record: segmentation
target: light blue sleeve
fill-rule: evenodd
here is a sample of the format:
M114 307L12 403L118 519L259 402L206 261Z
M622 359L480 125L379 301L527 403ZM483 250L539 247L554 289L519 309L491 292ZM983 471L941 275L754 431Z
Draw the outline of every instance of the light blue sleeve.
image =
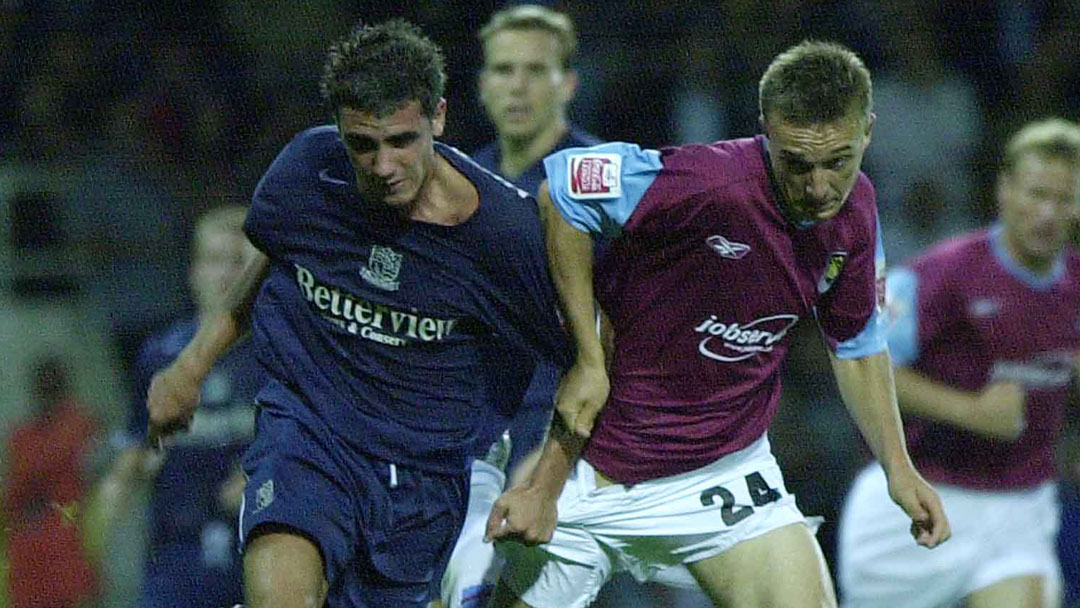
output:
M659 152L623 142L612 142L585 148L566 148L546 157L544 163L552 201L566 221L583 232L617 236L662 168Z
M883 352L888 348L889 344L887 340L887 316L879 305L875 309L862 331L853 338L838 343L834 352L838 359L849 359L860 358ZM876 276L881 277L885 270L885 258L880 220L876 227L876 238L874 260Z
M903 366L909 365L919 357L918 323L918 276L908 268L898 268L889 272L886 282L888 320L888 341L891 355L894 365Z

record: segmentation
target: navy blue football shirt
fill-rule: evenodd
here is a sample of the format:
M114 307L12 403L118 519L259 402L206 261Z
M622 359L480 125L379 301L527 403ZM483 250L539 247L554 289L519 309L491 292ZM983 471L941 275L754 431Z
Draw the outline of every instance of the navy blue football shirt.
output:
M529 195L486 171L453 148L436 142L436 151L474 184L481 200L477 211L460 225L448 226L392 218L377 202L364 201L335 126L322 126L303 132L284 149L258 185L244 230L273 263L254 306L253 335L272 381L258 396L259 404L299 420L332 448L340 444L400 464L438 472L461 473L470 457L493 442L519 407L538 355L564 366L570 361L566 340L557 318L554 289L548 272L537 205Z

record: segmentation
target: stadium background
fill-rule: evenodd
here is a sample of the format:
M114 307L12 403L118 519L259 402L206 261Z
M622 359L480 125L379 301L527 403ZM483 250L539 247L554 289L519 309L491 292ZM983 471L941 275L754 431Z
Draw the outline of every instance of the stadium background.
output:
M40 354L59 354L70 364L77 393L102 420L105 431L121 425L130 397L127 366L140 339L163 322L191 313L185 278L189 231L197 214L224 202L247 202L259 175L297 130L327 120L316 91L325 47L359 20L402 16L422 26L447 51L449 118L445 141L470 152L494 136L477 100L475 81L481 58L475 31L502 2L313 0L0 0L0 443L29 412L28 363ZM807 37L835 39L862 54L874 75L877 122L865 169L878 186L889 260L895 262L938 237L986 222L994 213L991 194L997 154L1004 135L1028 119L1052 114L1080 120L1080 3L1070 0L846 0L798 1L604 0L553 4L574 16L582 39L575 63L582 81L571 115L577 123L604 139L626 139L650 146L742 136L756 132L756 80L776 51ZM801 327L787 373L784 406L771 437L803 510L827 516L821 539L830 558L839 497L864 456L835 391L813 327ZM105 606L129 607L139 574L141 519L133 513L109 553ZM1064 549L1080 552L1074 535Z

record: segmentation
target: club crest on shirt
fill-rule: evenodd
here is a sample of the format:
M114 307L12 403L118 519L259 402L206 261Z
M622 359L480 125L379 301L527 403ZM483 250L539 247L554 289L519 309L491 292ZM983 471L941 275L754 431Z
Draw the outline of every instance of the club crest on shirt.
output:
M256 492L256 503L254 513L258 513L270 505L274 499L274 484L272 479L269 479L260 486Z
M395 252L388 247L373 245L370 254L367 265L361 268L360 275L365 281L381 289L388 291L396 291L399 287L398 277L401 267L403 255Z
M830 252L826 266L817 287L818 293L822 294L829 290L839 276L845 264L848 253L844 251Z
M621 196L621 167L622 157L617 154L593 153L573 154L567 157L568 191L570 196L577 199L591 199L616 198Z

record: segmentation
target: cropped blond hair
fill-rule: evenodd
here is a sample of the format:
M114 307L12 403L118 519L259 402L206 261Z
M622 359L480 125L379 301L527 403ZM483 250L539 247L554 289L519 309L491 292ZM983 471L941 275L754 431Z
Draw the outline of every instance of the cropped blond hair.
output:
M1007 141L1002 159L1001 171L1007 175L1014 170L1021 157L1028 153L1035 153L1048 158L1060 160L1080 169L1080 125L1062 118L1051 118L1027 123Z
M570 63L577 47L577 34L572 20L565 14L540 5L524 4L509 7L493 14L489 20L480 30L478 36L484 45L497 33L509 30L542 30L554 35L559 45L561 66L565 69L570 67Z

